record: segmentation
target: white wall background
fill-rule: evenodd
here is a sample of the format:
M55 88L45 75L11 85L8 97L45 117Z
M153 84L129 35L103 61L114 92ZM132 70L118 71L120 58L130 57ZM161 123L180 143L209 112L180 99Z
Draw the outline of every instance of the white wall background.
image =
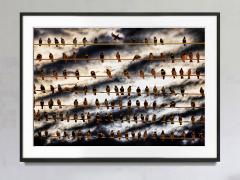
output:
M51 179L56 179L60 180L67 179L102 179L106 180L111 179L136 179L141 180L150 179L189 180L217 179L222 180L240 180L240 134L239 130L240 124L240 120L238 116L240 93L240 73L239 68L240 64L239 49L240 35L240 0L201 0L197 1L187 0L146 0L121 0L117 1L113 0L68 0L60 2L60 0L0 0L0 103L0 179L9 180L16 179L20 180L31 179L40 180ZM19 67L19 12L29 12L94 12L153 12L208 12L212 11L221 12L221 99L221 163L213 163L28 163L24 164L19 162Z

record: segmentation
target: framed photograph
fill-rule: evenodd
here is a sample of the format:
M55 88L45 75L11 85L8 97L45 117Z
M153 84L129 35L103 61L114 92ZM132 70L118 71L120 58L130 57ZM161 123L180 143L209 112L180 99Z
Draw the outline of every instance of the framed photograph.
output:
M20 124L20 161L24 162L45 161L82 161L86 162L103 161L135 162L192 161L198 161L213 162L220 161L220 77L219 73L220 69L220 13L215 13L20 13L20 20L20 53L21 65L20 69L21 99L20 109L21 113Z

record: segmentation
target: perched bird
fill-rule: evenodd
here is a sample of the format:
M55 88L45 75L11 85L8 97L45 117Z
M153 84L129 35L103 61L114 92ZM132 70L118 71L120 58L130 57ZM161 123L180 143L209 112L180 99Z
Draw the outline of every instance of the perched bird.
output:
M43 110L44 104L44 102L42 98L40 101L41 110L42 108Z
M195 116L193 114L191 117L191 122L194 126L195 122Z
M98 39L96 37L94 40L94 44L97 44L98 43Z
M155 132L157 131L153 132L152 137L153 140L156 140L157 138L157 132Z
M145 45L146 44L148 44L148 39L146 37L144 40Z
M184 45L185 47L186 45L186 38L185 35L182 41L182 42Z
M172 75L175 80L176 77L176 73L177 75L175 68L172 68Z
M85 97L84 100L83 105L86 106L88 105L87 99Z
M150 94L149 87L147 85L145 88L146 95L149 96Z
M42 93L46 93L45 88L45 86L41 84L40 87L40 91L41 89Z
M191 75L191 69L188 69L188 79L190 79Z
M147 131L145 129L143 136L144 141L146 141L146 140L148 136Z
M196 69L196 75L199 80L200 74L200 69Z
M200 92L203 97L204 95L204 90L201 86L200 88Z
M136 104L137 108L140 108L140 101L138 100L136 100Z
M199 52L196 53L197 63L199 63L200 57L200 56Z
M181 57L182 62L185 62L187 60L187 56L186 52L182 52Z
M151 73L153 76L155 80L156 77L156 73L155 69L151 69Z
M164 41L161 37L160 40L161 45L164 45Z
M128 96L132 95L131 94L131 86L129 86L127 90L128 92Z
M80 75L78 69L75 71L75 75L78 80L79 80Z
M76 98L74 101L74 107L77 108L78 106L78 100Z
M146 99L144 102L144 108L147 109L148 107L148 103Z
M163 78L164 80L165 78L166 73L164 69L161 69L161 74Z
M78 119L78 114L76 113L74 113L74 119L76 123Z
M37 55L36 59L40 61L42 60L42 54L37 54Z
M106 91L109 96L110 94L110 86L108 85L106 85Z
M67 120L68 123L70 119L70 115L68 111L67 111L65 115L65 116Z
M176 95L176 93L174 89L172 88L174 87L169 87L169 89L172 95Z
M62 57L65 63L67 62L68 58L68 57L65 52L64 54L63 52Z
M190 50L189 55L190 62L193 62L193 54Z
M136 90L138 96L141 96L141 89L138 87Z
M96 107L99 108L100 106L99 100L97 99L96 98L95 103Z
M48 102L48 105L51 110L52 108L54 103L52 99L51 98Z
M77 45L77 40L76 36L73 40L73 43L76 48Z
M114 87L114 89L117 97L119 95L119 91L117 86Z
M87 40L85 36L82 41L84 46L86 46Z
M157 39L158 38L154 37L154 45L157 45Z
M104 53L102 51L100 54L100 59L103 64L104 61Z
M160 60L164 62L165 62L165 54L164 53L160 53Z
M195 102L193 101L191 101L191 106L194 110L195 106Z
M153 53L150 53L149 56L149 60L153 60L154 58Z
M93 71L91 71L91 76L96 79L96 73Z
M109 78L112 78L111 71L108 69L106 69L106 72Z
M67 78L67 72L65 68L63 71L63 75L66 80Z
M120 89L121 95L124 95L124 87L122 85Z
M152 118L152 122L156 122L156 114L153 114Z
M59 43L58 39L56 38L54 38L55 43L56 47L58 47Z
M121 111L122 107L122 100L121 96L118 100L119 108Z
M92 90L94 95L96 95L97 91L97 90L96 86L93 86Z
M39 38L39 46L43 45L42 44L42 38Z
M171 101L170 104L170 108L175 108L176 104L174 101Z
M183 86L182 86L180 90L182 95L183 96L184 96L185 90Z
M117 133L118 140L121 140L122 136L122 132L121 134L120 130L118 130Z
M140 55L136 55L134 56L132 61L140 59L142 57Z
M61 101L59 98L57 101L57 103L60 109L61 107L62 109Z
M178 120L180 125L182 125L183 120L182 122L182 116L180 114Z
M162 95L165 96L166 94L166 92L164 86L161 88Z
M128 70L124 70L123 73L123 75L127 77L129 79L130 78Z
M127 105L129 110L131 107L131 100L128 100L128 101Z
M65 45L65 41L61 36L61 43L64 47Z
M109 109L109 104L107 99L105 99L104 103L107 109Z
M153 103L153 110L155 110L157 106L156 99Z
M53 78L54 76L57 81L58 78L58 72L54 70L53 71ZM60 86L60 85L59 84L59 86ZM62 90L62 89L61 88L61 90Z
M142 70L140 70L140 77L144 79L144 71Z
M52 53L49 54L49 58L53 63L54 58Z
M135 122L136 123L137 123L138 117L137 118L137 113L135 113L133 117L133 118Z
M141 132L139 131L137 135L138 136L138 140L142 139L141 138Z
M49 37L47 40L48 46L52 45L51 44L51 39Z
M115 101L111 101L111 104L110 102L112 109L114 109L115 103Z
M156 86L153 87L153 92L156 97L158 94L158 90Z
M42 80L44 80L44 70L42 69L41 68L40 73Z
M173 64L175 60L175 55L172 53L170 53L170 58L172 61Z
M88 91L88 87L85 85L83 88L84 95L86 95Z
M61 86L62 85L58 84L58 92L62 92L63 91Z
M184 72L182 68L181 68L179 72L180 74L182 80L184 77Z
M121 62L120 55L120 53L118 51L116 54L116 59L119 61L117 62Z

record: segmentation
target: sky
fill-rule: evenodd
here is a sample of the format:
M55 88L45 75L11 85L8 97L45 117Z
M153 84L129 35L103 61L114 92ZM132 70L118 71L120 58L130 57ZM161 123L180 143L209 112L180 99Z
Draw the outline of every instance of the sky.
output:
M149 146L153 145L176 146L204 145L204 141L201 141L198 137L194 140L176 140L172 142L168 141L163 142L159 141L154 141L150 138L152 133L156 132L159 138L162 131L167 135L174 133L175 136L179 136L184 132L189 138L193 132L197 133L204 133L205 128L204 123L199 122L200 115L204 115L204 108L156 108L154 111L152 108L144 109L143 104L145 100L151 105L155 100L158 106L165 103L168 107L172 101L176 102L176 107L190 107L192 101L196 102L196 107L203 106L205 99L200 94L199 89L205 85L205 76L202 76L198 79L193 75L189 80L186 76L182 79L178 76L174 79L172 76L152 78L150 71L154 68L158 75L164 69L167 75L171 75L172 68L176 69L177 75L181 67L186 75L189 68L194 74L197 68L204 75L205 63L205 57L204 53L205 45L205 28L120 28L116 29L108 28L34 28L34 81L37 92L34 94L35 102L35 112L40 111L42 120L38 121L33 119L34 131L34 141L35 145L62 145L66 146L77 145L101 145L114 145L121 146L128 145ZM53 113L68 112L72 115L77 112L78 118L83 113L86 115L89 111L92 120L84 122L81 120L68 122L65 120L56 122L51 119L45 121L43 115L44 111L48 113L50 118ZM115 93L97 93L97 95L88 92L85 96L82 92L73 92L71 91L75 85L81 90L84 86L88 86L88 91L91 92L92 87L96 87L98 92L104 92L107 84L113 92L116 85L119 89L123 85L125 92L130 85L133 93L129 96L126 94L117 97ZM179 94L180 88L184 88L186 93L193 93L193 95L169 94L165 96L158 95L158 96L142 94L141 96L136 96L136 90L139 86L143 93L146 86L148 86L151 92L155 85L159 90L164 86L168 94L170 92L169 88L174 89ZM117 107L108 109L103 106L99 108L94 107L96 98L102 105L106 98L110 102L114 101L116 105L121 97L124 107L130 99L134 107L136 100L140 100L141 108L132 107L130 111L125 107L121 110ZM97 139L98 132L108 136L112 129L116 135L118 130L123 134L120 140L116 138L114 140L107 138L104 141ZM192 52L196 60L196 53L199 53L202 60L199 63L195 60L192 62L179 60L183 52L187 53ZM113 122L102 122L97 125L95 117L97 111L101 116L107 113L113 113ZM51 98L54 102L55 106L57 103L57 98L61 100L62 105L68 105L61 108L54 106L52 110L45 106L42 110L39 104L42 99L46 106ZM85 134L90 130L92 137L90 140L84 140L80 142L77 138L72 138L72 132L81 132ZM43 70L45 75L52 76L52 72L55 71L62 76L65 69L71 77L64 79L64 77L55 78L51 77L46 77L42 80L39 72ZM89 61L84 60L74 61L70 60L66 62L62 60L63 52L71 59L74 52L77 53L77 58L83 59L86 54L89 56ZM54 38L57 38L59 42L62 37L65 41L66 45L52 46L45 45L49 37L54 44ZM135 140L131 138L131 133L142 134L147 131L149 139L145 140ZM76 98L81 106L85 97L92 106L86 108L79 107L74 109L73 103ZM148 61L149 53L153 53L154 59L159 59L160 53L164 53L167 57L165 61ZM158 45L130 44L126 43L133 42L143 43L146 37L150 43L153 42L154 37L157 37ZM53 95L49 90L51 84L56 88L59 84L68 91L60 92L56 89ZM174 115L174 124L168 123L164 125L161 121L164 115L169 119L170 115ZM84 36L90 44L85 46L81 45L75 46L72 44L75 37L78 43L82 43ZM134 114L138 114L138 124L133 121L127 122L125 116L129 115L132 120ZM104 60L103 64L100 60L90 60L99 58L100 51L104 53L104 58L114 60ZM62 137L65 131L70 137L55 138L56 131L60 132ZM149 122L141 122L140 117L141 114L149 116ZM184 46L181 42L185 35L187 42L204 44L187 44ZM39 133L44 134L44 130L48 132L49 136L42 138L37 137ZM116 55L119 51L121 58L130 60L117 61ZM169 56L170 52L174 54L176 59L173 64ZM126 78L123 74L124 69L129 72L131 78ZM106 77L106 69L111 70L112 78ZM77 69L81 75L79 81L74 75ZM53 53L54 61L44 60L49 58L49 53ZM143 78L138 75L140 70L144 71L146 76ZM43 60L39 61L35 59L39 53L42 55ZM183 125L179 124L178 119L179 115L183 117ZM98 75L96 79L90 76L92 70ZM39 91L41 84L45 87L46 93ZM154 113L157 118L155 123L150 121ZM191 124L191 116L195 116L196 124ZM116 40L112 37L112 34L119 35L120 39ZM124 115L124 123L119 120L119 115ZM96 37L98 40L98 45L91 44ZM129 132L129 139L124 138L125 132ZM142 57L137 60L132 60L135 55ZM161 37L164 41L164 45L159 44ZM39 38L41 38L43 45L39 46ZM180 44L170 44L176 42Z

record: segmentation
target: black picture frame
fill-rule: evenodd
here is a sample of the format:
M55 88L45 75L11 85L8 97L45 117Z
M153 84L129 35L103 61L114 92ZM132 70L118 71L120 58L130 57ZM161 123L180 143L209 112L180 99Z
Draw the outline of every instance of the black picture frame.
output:
M134 12L128 13L116 12L118 13L112 12L99 12L89 13L83 12L85 13L71 12L21 12L20 15L20 162L220 162L220 12L143 12ZM217 158L27 158L23 157L23 17L25 16L216 16L217 18L217 81L216 79L217 85L217 141L216 139L217 145Z

